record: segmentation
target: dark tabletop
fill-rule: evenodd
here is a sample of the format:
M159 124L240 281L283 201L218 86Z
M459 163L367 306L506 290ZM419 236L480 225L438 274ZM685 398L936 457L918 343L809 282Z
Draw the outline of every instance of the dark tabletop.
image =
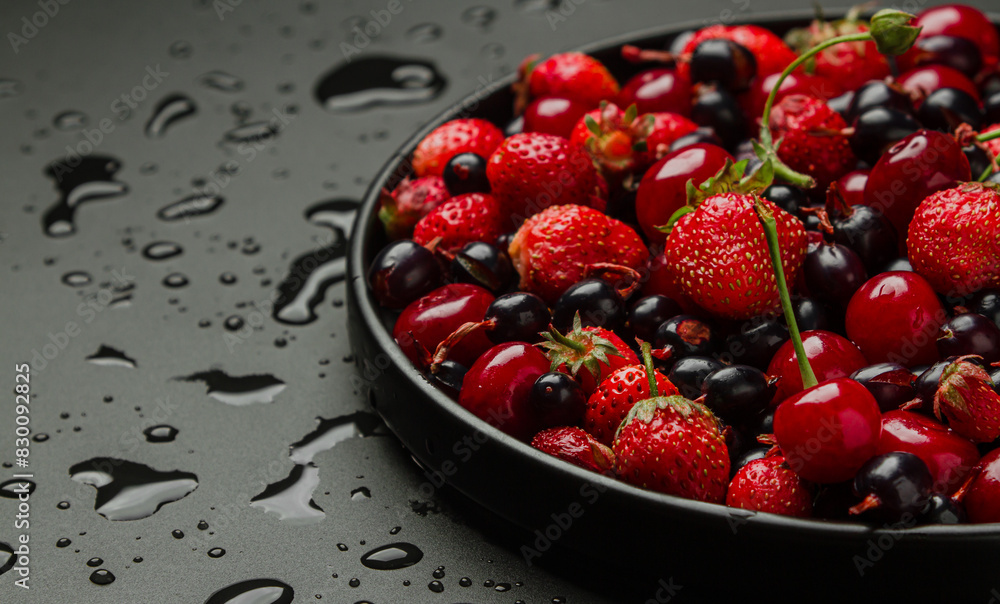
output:
M15 587L16 569L0 573L0 600L48 602L206 602L214 592L243 581L271 578L272 592L293 588L296 602L625 602L622 582L578 569L555 553L526 565L519 548L528 538L445 488L426 488L428 479L366 407L347 342L341 265L324 266L329 278L294 283L296 260L340 245L349 234L352 207L386 159L417 127L483 85L511 72L528 52L550 53L652 25L745 20L805 4L788 0L604 1L488 0L469 2L398 0L355 2L221 0L91 3L80 0L5 0L0 9L0 234L0 309L3 313L0 383L12 393L18 364L30 363L30 449L27 468L17 468L15 394L0 405L0 483L23 471L34 474L27 528L16 528L16 483L0 488L0 540L15 548L20 535L29 536L30 591ZM336 66L365 55L429 60L447 81L442 94L426 102L337 113L325 110L312 94L320 78ZM380 570L362 565L362 555L395 542L411 552L404 569ZM662 584L628 585L628 601L666 601ZM0 567L9 558L0 545Z

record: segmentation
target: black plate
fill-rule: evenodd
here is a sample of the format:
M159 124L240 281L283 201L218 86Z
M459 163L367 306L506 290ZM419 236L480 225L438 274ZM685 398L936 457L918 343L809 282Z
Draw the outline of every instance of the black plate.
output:
M393 186L410 171L407 159L423 136L442 123L458 117L481 117L502 126L511 119L510 77L474 94L418 131L384 167L366 195L356 223L350 252L348 298L350 339L357 352L359 377L368 389L371 404L426 471L425 495L430 495L445 482L493 512L534 534L536 541L521 551L530 562L538 555L563 555L576 550L616 569L628 568L662 580L661 602L674 591L695 586L749 594L766 590L768 599L840 599L848 595L862 599L910 597L918 601L988 600L1000 593L1000 580L991 568L1000 560L1000 524L876 529L867 525L798 519L734 509L651 492L576 467L542 453L490 426L439 392L412 366L391 337L393 315L378 309L364 279L370 261L387 242L376 214L380 188ZM600 59L622 80L637 69L621 60L617 51L624 42L661 48L674 34L699 24L681 24L608 40L582 49ZM794 18L761 22L778 31L806 23L808 12L799 12Z

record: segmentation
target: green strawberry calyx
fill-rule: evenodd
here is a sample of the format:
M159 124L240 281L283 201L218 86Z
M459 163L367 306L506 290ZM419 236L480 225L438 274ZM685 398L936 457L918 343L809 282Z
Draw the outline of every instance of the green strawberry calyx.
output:
M563 335L552 325L548 331L541 334L544 339L539 345L544 348L551 363L551 370L555 371L564 364L569 370L571 375L575 377L582 368L586 368L596 380L601 375L601 364L610 365L609 356L624 356L612 341L599 335L596 331L584 330L578 311L574 317L573 328Z
M984 385L992 394L993 382L986 370L977 363L973 363L968 359L982 359L976 355L965 355L957 359L945 368L940 378L938 388L934 396L934 412L938 419L942 419L942 408L946 407L956 415L966 417L971 415L969 404L978 391L976 384Z

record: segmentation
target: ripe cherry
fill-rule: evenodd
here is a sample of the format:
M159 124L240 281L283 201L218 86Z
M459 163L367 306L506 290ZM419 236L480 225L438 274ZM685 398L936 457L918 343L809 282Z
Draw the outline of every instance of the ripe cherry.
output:
M915 273L896 271L879 274L868 280L853 296L848 306L845 321L847 335L861 350L870 363L893 362L908 366L933 363L938 357L935 340L938 329L948 318L940 301L927 281Z
M399 316L393 330L393 336L406 356L417 366L422 366L427 362L423 350L433 354L440 343L465 323L482 321L487 308L495 300L489 291L475 285L458 283L442 286L408 305ZM467 367L492 345L482 332L475 332L451 348L447 357Z
M900 69L907 70L917 67L935 64L947 66L960 72L970 79L976 77L982 66L982 55L975 43L962 37L943 35L932 35L927 37L921 36L914 45L911 50L898 58Z
M443 280L442 270L433 253L410 239L405 239L392 242L380 251L373 261L367 275L368 282L378 303L385 308L402 308L439 286Z
M782 82L776 97L775 102L786 96L794 94L803 94L823 100L831 99L843 93L839 83L823 76L806 74L802 71L795 71L788 75ZM742 95L740 100L748 117L754 119L760 116L763 112L767 98L781 74L775 73L759 79L752 83L749 91Z
M864 190L870 173L870 169L861 169L851 171L837 180L837 189L848 207L863 203Z
M956 36L970 40L978 47L985 64L995 63L1000 53L1000 38L991 21L979 9L959 4L951 4L930 8L921 12L911 25L921 28L920 38L942 35Z
M899 85L916 100L914 104L918 110L924 98L940 88L957 88L967 93L978 101L979 93L974 83L967 77L957 70L941 65L931 65L916 68L903 73L898 80Z
M640 182L636 199L636 212L640 227L651 243L661 245L665 243L667 236L655 227L666 225L673 214L687 203L687 194L686 183L691 179L696 186L713 176L725 165L726 160L734 160L730 154L718 146L703 143L699 143L667 154L650 168Z
M986 363L992 363L1000 361L1000 327L979 313L963 313L954 317L942 326L936 342L938 351L942 358L970 354L981 356Z
M973 469L974 478L969 486L965 489L963 501L967 512L969 521L973 523L987 523L1000 522L1000 449L995 449L983 457Z
M619 95L619 106L627 107L634 103L640 115L655 112L668 112L680 114L686 117L690 114L691 102L691 90L689 78L675 69L656 68L641 72L626 82Z
M533 100L528 106L523 116L523 132L539 132L569 138L576 124L592 107L586 104L575 100L559 97L544 97Z
M549 360L544 354L532 345L522 342L511 342L494 346L477 359L467 372L459 398L459 404L480 418L513 437L527 441L540 429L541 420L532 402L531 391L538 378L549 371Z
M958 435L936 420L921 414L902 410L894 410L882 414L882 432L877 453L886 453L894 451L902 451L914 454L921 458L928 467L933 481L932 486L933 492L949 495L955 492L978 461L980 457L977 447L968 440Z
M801 337L808 361L812 368L817 380L824 381L845 377L865 366L867 362L861 352L851 341L833 332L818 330L802 332ZM803 390L803 384L799 369L798 360L793 342L789 340L779 348L770 363L766 372L769 377L778 379L773 403L778 403Z
M850 509L852 514L861 514L885 522L912 521L925 507L931 494L932 477L925 463L917 456L910 453L896 451L877 455L869 460L859 469L853 483L854 493L865 500Z
M681 136L674 140L670 145L669 152L677 151L684 148L703 143L721 147L723 146L723 142L714 132L711 128L703 127L698 127L695 131Z

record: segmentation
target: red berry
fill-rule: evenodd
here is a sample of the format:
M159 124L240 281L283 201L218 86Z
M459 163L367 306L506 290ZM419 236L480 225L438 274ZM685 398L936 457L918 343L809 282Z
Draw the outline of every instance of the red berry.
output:
M600 61L583 53L575 52L568 52L554 55L532 66L523 64L522 70L526 67L530 68L528 79L531 97L558 96L575 100L594 108L603 100L615 100L619 92L619 86L614 77ZM525 61L531 61L534 57L530 57Z
M789 468L784 457L778 455L754 460L742 467L734 476L729 486L726 498L726 506L803 518L810 517L812 513L812 499L811 490L805 482Z
M926 9L920 13L912 23L913 26L922 28L918 38L924 38L940 35L946 35L964 38L973 42L979 49L985 65L995 64L1000 56L1000 38L994 25L985 14L973 7L959 4L951 4Z
M911 453L921 458L927 466L934 480L933 492L950 495L960 486L980 457L976 446L935 420L919 413L900 410L885 412L882 417L882 432L877 454L899 451Z
M848 207L856 205L862 204L864 199L864 191L869 178L870 170L866 169L862 169L849 172L837 180L837 189L843 198Z
M532 345L520 341L495 345L479 357L466 374L459 396L459 404L500 430L518 439L527 440L538 432L540 421L531 403L531 391L535 381L549 369L549 362L545 355Z
M649 398L649 385L647 373L642 365L629 365L616 370L605 378L589 398L584 416L584 428L598 440L604 444L611 445L618 428L636 402ZM659 393L664 396L678 394L676 387L660 372L656 370L655 375Z
M975 477L965 491L963 500L970 523L993 523L1000 522L1000 449L995 449L983 457L973 470L973 474Z
M810 330L801 333L804 349L817 379L821 382L837 378L846 377L868 364L863 354L852 342L835 333L821 330ZM792 340L788 340L777 350L768 367L767 375L772 378L778 378L775 395L773 401L777 404L804 389Z
M780 101L784 97L797 94L804 95L825 101L835 97L843 93L842 85L837 79L795 71L790 74L783 80L776 97L775 102ZM775 73L763 78L757 79L749 91L740 97L741 103L749 119L753 122L759 119L762 115L767 98L781 74Z
M458 283L442 286L408 305L398 318L393 330L393 336L406 356L418 367L425 365L426 360L417 344L432 355L438 345L464 323L482 321L487 309L494 299L493 295L486 289L474 285ZM451 349L448 358L468 367L485 351L490 348L491 342L481 330L471 334Z
M427 176L412 180L406 177L391 193L383 189L381 194L378 215L385 227L387 236L392 240L410 237L417 222L450 197L443 180L440 176Z
M674 69L658 68L642 72L631 78L622 89L619 95L619 106L626 107L636 103L639 113L670 112L689 117L691 109L691 84L686 75Z
M546 349L546 356L550 359L552 370L563 372L576 378L587 396L594 392L598 385L611 373L622 367L637 364L639 361L634 352L613 332L600 327L582 327L579 314L577 314L572 328L564 335L555 330L543 332L542 336L546 340L540 345Z
M436 208L418 222L414 230L413 240L422 245L427 245L436 238L441 238L438 247L449 252L456 252L469 243L478 241L492 243L504 232L507 222L496 199L490 194L470 193L455 197Z
M523 116L524 121L523 132L536 132L559 136L568 139L577 123L592 107L588 104L561 97L543 97L534 100L529 104Z
M794 170L807 174L816 179L818 187L823 190L832 182L850 171L857 164L857 159L851 149L848 136L840 132L848 126L842 117L821 100L803 95L788 95L774 105L769 122L774 140L782 140L778 153L779 158Z
M556 427L544 430L536 434L531 441L531 446L548 454L588 470L600 473L612 474L614 465L614 453L608 446L599 442L592 436L582 429L577 427Z
M938 388L934 396L934 411L939 420L946 418L950 427L958 434L975 442L988 443L1000 438L1000 395L994 389L994 384L989 374L979 365L962 357L948 365L941 375Z
M962 73L952 68L941 65L930 65L910 70L902 74L897 81L900 87L915 99L914 103L915 109L919 108L924 98L940 88L955 88L966 92L976 100L980 100L979 92L974 83Z
M441 176L448 161L457 154L469 152L488 158L504 138L503 133L493 124L485 120L476 118L450 120L430 132L417 146L413 154L412 165L417 176Z
M731 40L743 46L753 54L757 64L757 77L759 78L782 71L797 58L795 54L778 35L762 27L754 25L740 25L730 26L718 24L699 29L684 45L683 53L692 53L699 44L708 39L723 38Z

